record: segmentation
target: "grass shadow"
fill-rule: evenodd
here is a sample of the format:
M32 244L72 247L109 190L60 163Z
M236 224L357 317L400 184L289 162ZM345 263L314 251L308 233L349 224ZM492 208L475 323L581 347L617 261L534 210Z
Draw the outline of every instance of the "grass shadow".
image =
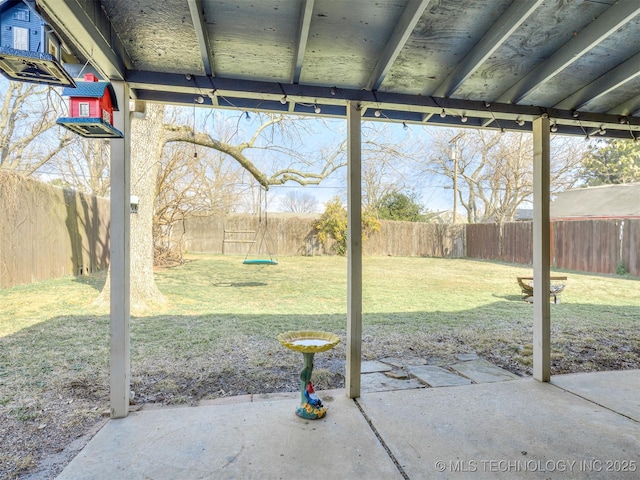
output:
M275 339L278 333L289 330L318 329L336 332L343 340L335 349L315 356L314 382L319 390L344 387L346 348L346 314L250 314L205 313L197 315L159 315L131 318L131 386L137 404L194 404L202 400L237 395L298 390L302 356L285 348ZM0 477L21 458L31 455L36 466L44 454L55 452L100 421L109 401L109 316L64 315L31 326L0 339L0 372L4 379L0 387L0 412L7 428L0 429L0 443L15 446L0 469ZM530 375L532 362L532 321L529 305L501 301L481 307L457 311L363 313L362 359L430 357L449 358L457 354L474 352L503 368L522 375ZM640 368L640 333L637 307L584 304L562 304L552 310L552 373ZM14 439L22 436L30 440L17 444ZM607 322L593 322L594 318L608 318Z
M268 379L267 371L288 371L292 363L297 366L300 356L283 348L276 339L277 334L289 330L316 329L336 332L343 340L334 350L318 355L317 362L321 365L327 359L345 359L346 314L268 315L212 313L193 315L157 315L131 318L131 356L132 382L146 382L144 378L165 378L174 374L184 378L199 378L206 372L217 372L234 378L233 382L241 387L224 389L226 394L263 393L289 386L297 388L297 378L284 385ZM363 358L370 359L402 355L430 357L475 352L491 358L498 365L522 375L530 373L533 320L530 305L518 299L518 304L500 302L471 309L454 311L363 313ZM109 316L64 315L36 324L0 339L0 371L8 379L0 388L0 405L9 402L13 392L30 385L58 385L65 379L80 379L87 375L103 379L97 383L107 385L109 354ZM640 320L635 306L620 306L561 303L552 310L552 348L554 352L553 373L640 367ZM246 379L259 377L261 384L253 384ZM595 317L609 319L605 322L590 320ZM325 388L335 388L341 385L329 384ZM505 296L509 301L517 296Z
M518 301L522 303L523 299L522 295L506 295L492 294L491 297L506 300L510 302L513 301Z
M106 281L107 275L107 269L95 271L89 275L77 275L73 277L73 281L78 284L87 285L91 287L98 292L102 291Z

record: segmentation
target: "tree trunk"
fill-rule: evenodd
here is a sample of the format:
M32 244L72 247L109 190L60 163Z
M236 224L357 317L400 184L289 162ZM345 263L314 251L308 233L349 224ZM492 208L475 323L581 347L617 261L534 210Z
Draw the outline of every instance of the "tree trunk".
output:
M144 119L133 118L131 122L131 194L139 197L138 213L131 214L130 235L130 302L132 311L142 311L167 301L155 284L153 266L154 257L153 246L153 216L159 163L163 146L162 138L164 105L149 103L146 107L146 114ZM109 305L110 289L110 275L108 274L106 283L96 302Z

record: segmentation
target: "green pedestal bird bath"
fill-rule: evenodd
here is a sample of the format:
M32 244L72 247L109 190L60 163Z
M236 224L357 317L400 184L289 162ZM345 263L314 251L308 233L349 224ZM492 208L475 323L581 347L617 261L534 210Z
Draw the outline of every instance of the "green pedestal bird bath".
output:
M340 338L336 335L332 333L317 331L296 331L282 333L277 336L278 340L286 347L292 350L303 353L304 359L303 368L300 374L300 387L301 397L300 404L295 413L299 416L306 419L320 419L326 415L327 409L315 393L311 379L313 368L313 362L314 354L332 349L340 342Z

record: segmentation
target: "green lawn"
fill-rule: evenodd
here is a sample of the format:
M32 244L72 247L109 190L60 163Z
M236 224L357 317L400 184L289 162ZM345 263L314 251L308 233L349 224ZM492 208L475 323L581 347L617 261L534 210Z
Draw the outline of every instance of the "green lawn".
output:
M138 403L193 403L207 398L250 393L296 390L300 358L277 343L276 336L281 331L312 328L332 331L346 339L346 259L341 257L283 257L278 266L243 266L241 257L189 255L187 264L157 272L157 284L169 301L162 310L131 318L132 386ZM108 406L109 313L91 305L105 280L105 272L87 277L69 278L0 290L0 419L0 444L14 444L16 432L29 439L8 453L0 453L0 476L33 469L45 451L55 451L60 443L93 425ZM483 261L419 258L364 257L363 274L363 356L368 359L402 356L430 357L475 352L501 366L522 375L531 373L532 305L521 300L516 276L531 275L531 268ZM640 368L640 279L633 277L557 271L570 277L560 305L552 305L552 373L607 369ZM343 385L345 341L333 350L316 356L315 383L319 389Z

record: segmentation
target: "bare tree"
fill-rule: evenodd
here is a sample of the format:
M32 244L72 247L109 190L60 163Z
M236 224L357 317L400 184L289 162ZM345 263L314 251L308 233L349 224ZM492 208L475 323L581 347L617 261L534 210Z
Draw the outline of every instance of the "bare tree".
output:
M533 146L531 134L525 133L503 133L477 130L456 131L448 129L438 131L433 136L426 171L430 173L447 177L455 187L458 200L467 213L467 219L470 223L486 221L502 222L513 221L517 209L525 202L531 200L533 189ZM555 136L552 140L551 188L553 192L561 191L574 185L577 179L576 174L584 153L584 147L569 139Z
M214 214L224 215L237 210L241 194L238 186L241 180L242 169L226 159L223 154L214 150L206 149L183 143L173 143L165 147L158 170L153 226L154 252L155 264L182 262L182 230L178 228L182 225L181 221L196 215Z
M33 84L0 80L3 92L0 96L0 168L11 170L24 175L32 175L40 168L66 147L72 141L72 134L56 125L56 121L64 109L63 103L54 89L48 86L41 86Z
M318 201L315 196L307 192L299 192L295 190L290 190L281 200L281 209L286 212L301 213L313 213L317 211Z
M108 196L110 189L110 148L109 141L101 139L89 139L78 136L74 136L68 147L51 160L52 164L56 165L61 180L66 184L81 191L98 196Z
M404 129L400 126L388 123L372 122L363 122L362 135L362 200L364 208L375 208L385 196L408 190L419 190L423 181L422 174L422 168L424 157L424 146L419 137L414 137L415 131L410 128ZM342 177L341 186L346 192L346 177Z
M366 122L363 126L362 159L362 173L363 205L367 208L375 209L384 197L404 190L411 181L418 152L416 148L416 143L411 135L411 131L406 131L400 136L394 134L392 126L387 123Z
M148 104L144 120L133 116L131 123L131 194L139 197L138 213L131 215L130 232L130 305L133 310L143 310L155 305L165 303L166 299L156 286L153 272L154 260L153 226L154 208L159 167L163 146L163 123L164 105ZM111 280L109 270L106 282L95 303L109 305Z

